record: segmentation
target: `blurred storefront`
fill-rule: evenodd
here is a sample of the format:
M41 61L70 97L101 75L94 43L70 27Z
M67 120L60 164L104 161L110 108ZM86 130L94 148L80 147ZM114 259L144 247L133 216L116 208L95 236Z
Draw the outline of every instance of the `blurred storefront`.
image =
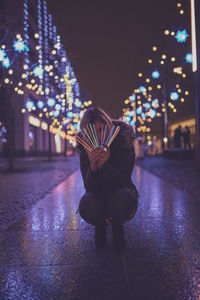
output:
M196 133L195 128L195 117L193 116L190 117L181 119L176 121L177 122L172 122L169 127L169 132L170 144L170 148L174 148L174 135L175 131L178 126L181 126L181 130L183 134L183 132L185 127L188 126L188 127L190 131L190 140L191 148L194 149L195 143L195 131ZM181 140L181 145L182 149L184 147L183 138Z

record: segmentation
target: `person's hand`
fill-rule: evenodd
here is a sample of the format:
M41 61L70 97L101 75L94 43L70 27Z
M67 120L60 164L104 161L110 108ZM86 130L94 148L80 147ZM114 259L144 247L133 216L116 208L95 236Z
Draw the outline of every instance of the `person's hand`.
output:
M102 148L98 147L94 148L91 152L88 153L88 157L90 162L91 168L93 172L96 172L98 168L98 162L101 156L102 150L103 152Z
M106 150L101 149L101 154L99 159L97 163L98 168L99 168L101 169L105 163L109 158L111 154L110 155L110 150L108 146L106 146Z

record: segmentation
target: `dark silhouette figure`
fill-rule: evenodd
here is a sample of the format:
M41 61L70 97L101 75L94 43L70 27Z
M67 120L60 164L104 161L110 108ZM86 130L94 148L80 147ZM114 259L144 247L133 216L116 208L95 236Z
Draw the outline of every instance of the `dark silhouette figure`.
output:
M189 130L188 126L185 126L183 133L184 147L185 148L189 147L188 148L190 149L191 148L190 141L190 128Z
M174 142L175 148L181 148L181 138L182 134L181 125L180 125L175 129L174 136Z

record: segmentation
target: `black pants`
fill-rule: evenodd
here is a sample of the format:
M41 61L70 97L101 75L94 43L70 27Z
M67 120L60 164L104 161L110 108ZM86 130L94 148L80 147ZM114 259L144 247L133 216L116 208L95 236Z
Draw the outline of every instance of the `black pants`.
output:
M114 192L109 192L102 194L97 194L89 192L86 192L82 197L79 204L79 213L82 218L89 224L96 225L102 223L106 217L113 217L113 220L117 221L122 222L129 220L134 216L137 210L138 204L138 194L132 189L127 187L125 188L116 189Z

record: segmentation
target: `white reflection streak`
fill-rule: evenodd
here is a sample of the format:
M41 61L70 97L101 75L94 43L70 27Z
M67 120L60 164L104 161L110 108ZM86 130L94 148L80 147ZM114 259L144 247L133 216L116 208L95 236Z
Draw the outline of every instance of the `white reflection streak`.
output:
M192 60L193 72L196 72L197 70L197 55L196 38L196 26L195 9L195 0L191 0L191 29L192 33L191 31L192 39Z

